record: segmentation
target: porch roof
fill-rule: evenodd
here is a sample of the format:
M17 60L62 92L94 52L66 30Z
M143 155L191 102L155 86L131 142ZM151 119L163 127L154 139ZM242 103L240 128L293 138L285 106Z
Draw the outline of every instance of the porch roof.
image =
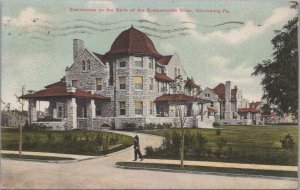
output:
M70 97L87 98L105 100L109 100L110 98L102 96L103 95L94 94L84 91L80 89L76 89L74 93L71 92L67 92L66 83L62 81L61 81L49 85L44 87L47 88L33 93L24 95L19 98L24 99L46 99L56 97Z
M174 80L165 74L156 72L155 75L155 79L159 81L169 82L173 82Z
M164 102L175 101L179 101L184 102L182 101L197 102L201 102L206 101L202 99L197 97L190 96L183 94L166 94L161 96L160 96L156 98L156 102L162 102L166 101Z
M238 111L238 113L257 113L260 111L252 108L239 108Z

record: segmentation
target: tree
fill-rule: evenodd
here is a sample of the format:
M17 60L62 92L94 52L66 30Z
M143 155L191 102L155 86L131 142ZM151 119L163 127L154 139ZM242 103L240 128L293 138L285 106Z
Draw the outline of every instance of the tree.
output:
M25 100L20 98L21 97L16 94L15 93L16 100L17 98L17 102L19 105L19 109L21 109L21 113L18 114L18 119L19 135L19 157L22 157L22 153L23 137L23 126L21 124L21 117L24 111ZM22 97L25 93L25 87L26 86L22 85L21 93Z
M270 41L273 45L274 52L271 59L267 59L260 63L255 66L252 75L257 76L262 76L261 84L264 90L263 99L266 100L269 105L275 105L278 110L283 113L290 114L297 117L298 107L298 42L297 38L298 28L297 24L298 20L297 16L286 23L281 30L275 31L275 37ZM291 1L292 5L291 8L297 9L298 5L298 1Z
M179 97L173 102L170 104L174 104L175 108L176 116L180 117L179 118L179 123L181 131L181 137L179 149L180 155L180 164L181 168L184 168L184 149L185 145L184 144L185 129L184 127L186 123L187 115L188 117L187 112L189 105L188 101L183 101L178 98L181 96L177 96ZM193 80L193 79L188 78L185 82L180 74L175 79L173 83L171 84L171 88L173 88L173 92L178 94L181 95L186 95L186 93L191 96L191 95L195 95L196 96L201 90L200 86L196 85ZM191 93L193 89L197 88L196 94L192 93Z
M287 135L286 135L284 139L280 140L281 144L282 144L282 148L288 150L292 151L295 146L295 143L291 135L289 134Z

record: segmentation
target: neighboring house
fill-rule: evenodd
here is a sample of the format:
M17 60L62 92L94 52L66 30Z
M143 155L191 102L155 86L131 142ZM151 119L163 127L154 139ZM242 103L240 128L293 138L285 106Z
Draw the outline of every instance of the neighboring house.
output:
M10 111L2 111L1 114L1 126L15 127L21 126L24 126L28 120L28 113L26 112L21 113L20 111L12 110Z
M37 122L36 109L36 101L49 101L48 116L55 118L60 118L63 125L68 129L84 128L93 129L98 129L103 125L110 125L120 129L125 123L134 123L138 126L143 126L149 122L158 123L169 122L173 123L179 119L174 117L178 116L177 111L172 104L175 102L184 106L189 117L198 112L191 109L199 109L198 104L203 103L203 99L177 93L182 89L174 88L173 82L180 74L185 81L187 77L179 58L177 54L164 56L157 51L153 43L147 35L133 27L122 32L114 41L109 51L104 54L94 52L85 47L84 42L78 39L73 39L73 64L65 70L66 72L65 77L60 81L46 86L45 89L22 96L22 98L29 100L30 123ZM192 118L187 122L187 126L191 126Z
M226 81L225 84L221 83L212 89L210 88L205 88L200 95L200 98L211 101L211 103L205 105L205 108L209 114L215 116L215 120L223 124L263 124L262 120L261 113L260 109L262 105L262 102L254 102L250 103L243 97L242 92L237 86L231 87L231 81Z

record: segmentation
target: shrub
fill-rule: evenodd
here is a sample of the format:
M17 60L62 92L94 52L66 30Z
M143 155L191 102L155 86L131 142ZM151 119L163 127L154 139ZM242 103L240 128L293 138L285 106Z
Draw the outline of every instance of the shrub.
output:
M220 123L218 122L214 122L213 125L213 127L217 128L220 127Z
M54 143L55 139L55 138L52 132L48 132L47 135L47 143L51 145Z
M227 140L223 137L219 137L221 138L218 138L216 143L217 145L217 152L216 153L218 154L216 154L218 158L220 158L222 153L222 150L227 143Z
M216 136L220 136L221 134L221 130L219 129L217 129L215 133Z
M132 131L137 130L137 127L135 123L124 123L122 128L124 129L122 130Z
M282 144L282 148L288 150L292 151L295 146L295 143L291 135L289 134L287 135L286 135L284 139L280 140L281 144Z
M207 147L208 139L205 137L204 137L200 132L196 134L195 141L196 141L195 154L200 157L204 156L204 155L207 150L206 145Z
M149 124L145 124L145 129L150 130L154 130L156 128L156 124L154 123L147 123Z
M148 156L153 156L154 154L154 150L152 146L147 146L145 149L145 154Z
M172 127L172 123L168 122L164 123L163 122L163 127L164 129L168 129Z

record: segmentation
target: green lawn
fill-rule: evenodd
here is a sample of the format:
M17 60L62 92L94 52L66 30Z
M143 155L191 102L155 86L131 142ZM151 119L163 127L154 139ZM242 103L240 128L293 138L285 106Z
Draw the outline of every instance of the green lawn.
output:
M25 130L23 134L23 150L26 151L49 152L58 153L72 154L89 155L102 155L117 151L131 146L133 143L133 138L128 136L113 133L97 131L85 131L79 130L67 131L63 131ZM18 140L19 130L15 129L1 128L1 140L2 150L18 150Z
M217 158L214 156L205 156L199 157L186 155L186 159L195 160L201 160L222 161L231 162L252 163L267 164L290 165L298 165L298 126L224 126L220 131L221 135L216 135L217 129L185 129L185 132L194 135L199 132L208 139L207 147L214 151L217 149L217 139L223 137L227 142L223 149L224 154L221 158ZM291 134L295 142L295 148L291 151L282 149L280 140L284 138L287 134ZM158 129L156 130L141 131L141 132L163 136L167 134L171 134L175 131L179 132L181 129ZM161 151L163 154L155 155L147 155L151 158L167 158L178 159L178 156Z
M152 169L157 169L170 170L181 171L202 172L217 173L238 174L251 175L266 176L287 177L291 177L296 178L298 177L298 173L294 171L287 171L265 170L248 169L230 168L215 167L197 166L191 166L189 165L184 167L184 169L180 168L180 165L170 164L158 164L152 163L132 162L117 162L116 165L117 165L129 168Z

